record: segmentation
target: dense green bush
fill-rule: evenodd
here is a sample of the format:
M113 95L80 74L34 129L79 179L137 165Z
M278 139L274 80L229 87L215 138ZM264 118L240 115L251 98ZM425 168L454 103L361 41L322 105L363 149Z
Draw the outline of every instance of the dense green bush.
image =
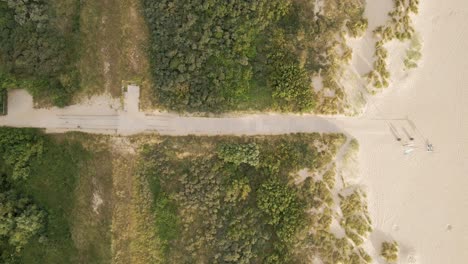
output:
M18 255L26 244L29 243L32 238L40 234L44 231L45 219L45 212L41 210L30 200L17 193L17 191L13 189L7 181L5 175L0 174L0 259L2 263L14 263Z
M50 1L25 0L21 1L7 0L0 0L0 87L15 88L26 88L37 98L51 102L58 106L63 106L69 103L73 94L79 87L77 74L73 64L75 54L73 40L66 37L51 21L54 15Z
M0 128L0 156L6 164L12 167L12 174L11 176L13 180L23 180L29 177L30 171L30 166L32 159L42 154L43 148L43 139L36 129L26 129L4 128Z
M273 89L272 95L275 105L275 107L282 111L291 112L310 112L314 108L315 100L311 84L307 75L306 71L297 64L283 64L276 67L271 77L271 85Z
M249 181L247 178L243 178L238 180L237 179L233 181L231 185L227 187L225 196L224 201L229 202L239 202L243 201L247 199L251 190L250 183L249 185Z
M304 91L305 87L309 87L314 95L312 101L307 93L302 96L307 100L298 98L303 103L313 102L313 112L324 114L332 114L343 113L348 104L340 79L346 66L352 58L352 49L347 46L347 36L361 37L367 28L367 21L364 17L364 6L363 1L355 0L329 0L323 2L317 13L315 1L293 1L291 9L280 21L274 36L275 41L279 41L285 50L294 58L301 70L296 67L296 72L305 70L306 76L300 86ZM314 91L310 81L311 77L320 77L323 89ZM283 60L283 64L289 64L290 60ZM296 74L297 78L303 74Z
M275 227L276 234L280 240L288 243L292 242L297 231L305 225L304 211L304 207L299 200L295 190L281 183L276 179L269 179L267 182L263 183L257 193L257 206L267 217L267 223Z
M156 224L156 228L161 240L161 246L163 247L163 251L166 251L168 249L170 241L174 240L178 235L178 223L177 212L174 204L171 200L166 197L158 197L155 200L155 204Z
M312 85L310 81L310 74L307 70L300 66L299 62L292 51L288 49L283 31L277 31L274 37L275 43L270 47L268 57L268 77L267 82L272 90L272 96L274 107L278 110L288 112L309 112L313 110L316 100Z
M248 144L223 144L219 147L218 152L218 156L226 162L231 162L237 165L244 163L253 166L258 166L259 162L259 149L257 145L253 143Z
M398 247L398 243L395 241L391 242L383 242L381 246L381 251L380 255L389 263L397 263L398 259L398 254L399 250Z

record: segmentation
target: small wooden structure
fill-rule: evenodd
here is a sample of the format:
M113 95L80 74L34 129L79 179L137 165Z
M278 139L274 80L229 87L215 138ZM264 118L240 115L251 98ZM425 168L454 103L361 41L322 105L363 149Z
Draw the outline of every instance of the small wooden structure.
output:
M8 98L8 94L6 90L4 89L2 90L0 90L0 116L5 115L7 115L8 105L7 106Z

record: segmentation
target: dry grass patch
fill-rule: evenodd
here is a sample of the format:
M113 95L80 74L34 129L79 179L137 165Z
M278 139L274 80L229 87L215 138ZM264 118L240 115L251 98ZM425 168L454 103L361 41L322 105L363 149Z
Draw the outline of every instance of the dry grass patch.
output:
M113 149L113 192L114 208L112 216L112 263L118 264L137 263L160 263L159 259L159 245L153 233L154 217L150 210L152 201L152 197L149 194L148 183L136 176L135 172L137 169L137 157L135 153L135 149L138 143L132 143L123 138L114 138Z
M131 203L133 186L132 181L132 171L134 167L134 157L128 154L115 154L113 162L114 163L113 178L113 189L114 209L112 217L112 262L117 264L122 263L122 264L131 263L130 242L132 238L131 233L132 222L131 215L132 207Z
M88 1L82 4L81 11L81 43L82 47L81 58L79 65L82 81L83 93L87 95L108 93L115 97L121 96L122 86L130 82L139 84L142 88L142 92L146 91L149 81L149 65L146 53L147 29L141 14L141 8L138 0L104 0L102 1Z
M139 264L154 263L163 263L162 258L161 246L158 238L154 231L155 228L156 216L152 210L153 199L149 184L146 179L139 177L134 180L133 196L131 208L131 220L132 218L131 232L132 240L130 245L131 259L131 263Z
M93 158L86 161L76 187L76 194L75 203L72 215L74 220L72 226L72 237L78 250L79 260L80 263L90 263L94 260L98 259L104 262L100 263L109 263L111 253L109 245L111 241L110 230L111 219L113 205L112 192L112 163L109 161L111 157L110 153L106 149L96 151Z
M111 255L110 245L111 241L111 235L110 230L114 203L112 195L113 191L113 174L112 154L109 147L109 137L105 136L92 136L80 133L68 133L70 134L56 135L54 136L57 142L65 142L70 141L79 143L89 154L88 158L83 159L80 169L80 174L77 180L74 192L74 202L71 214L71 226L70 226L72 238L78 252L78 263L91 263L95 262L104 263L110 263Z
M82 4L80 25L81 31L81 59L79 65L81 76L81 84L86 95L99 94L105 92L109 93L113 96L120 96L121 90L121 82L120 73L122 68L120 54L121 35L120 33L121 23L120 19L121 15L119 4L115 1L111 0L105 0L101 1L87 1Z
M144 109L152 108L153 102L153 95L151 89L151 82L150 65L147 54L149 35L148 29L143 14L141 3L139 0L122 0L118 2L121 6L122 14L121 22L122 30L122 42L124 71L123 78L126 82L139 84L141 93L140 100L140 107Z

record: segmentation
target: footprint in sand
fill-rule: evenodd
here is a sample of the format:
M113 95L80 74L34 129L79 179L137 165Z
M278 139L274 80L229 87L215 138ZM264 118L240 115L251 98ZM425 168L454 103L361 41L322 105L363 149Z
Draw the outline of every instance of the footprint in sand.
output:
M407 259L407 264L416 264L416 257L412 255L409 255Z

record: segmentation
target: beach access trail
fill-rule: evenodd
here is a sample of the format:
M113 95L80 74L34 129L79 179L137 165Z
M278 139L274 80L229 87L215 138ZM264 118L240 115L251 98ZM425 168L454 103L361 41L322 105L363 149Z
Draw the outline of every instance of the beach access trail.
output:
M9 106L8 115L0 118L0 125L6 126L43 128L49 133L57 133L74 131L125 136L142 133L157 133L165 135L255 135L278 134L302 132L344 132L340 127L342 122L355 122L359 123L359 119L345 117L341 118L333 118L310 115L266 114L238 115L214 117L182 116L174 113L156 112L146 113L140 112L138 107L139 87L129 85L123 101L123 105L119 105L119 101L103 97L95 97L84 103L63 108L37 109L33 108L33 99L25 90L10 90L9 95ZM383 124L385 121L376 121Z
M389 65L393 81L390 88L372 98L365 113L359 117L325 117L309 115L260 114L215 117L194 117L158 112L143 113L138 110L139 89L135 86L129 86L122 103L103 96L95 97L82 104L61 109L34 109L32 99L24 90L11 90L9 94L9 115L0 118L0 126L31 127L45 128L47 132L56 133L75 131L116 135L131 135L141 133L159 133L165 135L265 135L302 132L338 132L357 139L360 146L358 157L361 177L353 179L354 183L364 186L368 194L368 203L374 229L366 246L372 254L375 263L385 263L378 253L382 241L395 240L400 244L400 264L414 264L467 263L468 254L468 59L466 52L468 45L468 0L449 0L445 1L421 1L420 13L415 19L415 25L423 41L423 60L413 72L403 71L401 56L389 57ZM368 38L350 41L354 48L352 65L357 73L363 74L371 69L374 42ZM381 1L368 1L366 11L370 28L367 36L372 36L371 30L384 22L391 5L391 0L386 4ZM406 132L415 138L414 151L405 156L403 143L408 143ZM425 145L427 139L434 145L434 153L426 152ZM393 54L399 44L389 42L389 53ZM390 127L394 128L403 141L397 141Z

